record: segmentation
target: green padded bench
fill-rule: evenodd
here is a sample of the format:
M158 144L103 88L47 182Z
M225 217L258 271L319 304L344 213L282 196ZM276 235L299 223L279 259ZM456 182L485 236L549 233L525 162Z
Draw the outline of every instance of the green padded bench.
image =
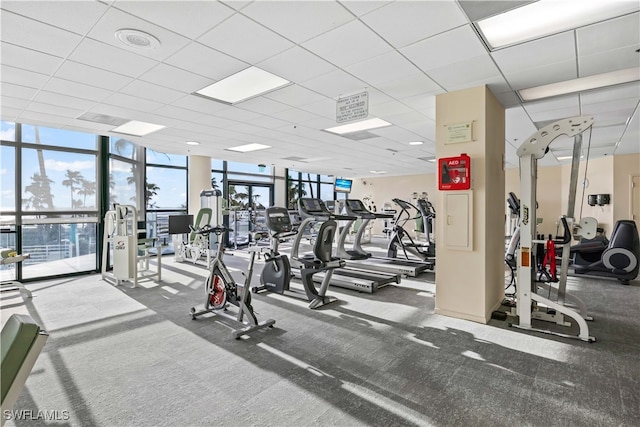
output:
M0 425L4 425L6 419L3 415L4 411L12 409L38 357L49 335L39 327L30 316L21 314L13 314L2 328L0 340L1 358L0 374L1 380Z

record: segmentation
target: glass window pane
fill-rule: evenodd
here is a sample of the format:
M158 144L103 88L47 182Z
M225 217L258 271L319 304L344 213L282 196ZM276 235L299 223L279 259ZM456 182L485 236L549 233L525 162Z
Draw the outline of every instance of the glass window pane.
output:
M2 232L0 235L0 247L5 248L12 249L16 249L15 226L2 226ZM0 279L2 282L16 280L17 278L16 271L17 263L11 263L4 265L0 265Z
M123 157L134 160L138 159L138 146L134 143L130 141L120 138L110 137L110 153Z
M223 170L223 160L212 159L211 162L211 166L212 170L224 171Z
M138 199L140 184L142 180L141 174L138 169L136 163L124 162L111 158L110 163L109 188L109 208L112 209L114 204L133 205L136 209L140 210Z
M212 172L211 176L212 188L221 190L222 192L223 186L223 177L224 177L223 173L216 172Z
M324 183L320 183L320 196L319 198L323 200L334 200L334 193L333 184Z
M15 142L15 123L10 122L2 121L0 127L0 139L4 141L11 141Z
M157 164L173 166L187 166L187 156L183 155L171 154L158 152L147 148L146 153L146 160L147 164Z
M320 175L320 182L328 183L332 183L334 182L334 178L333 175Z
M97 209L96 169L96 155L34 149L22 149L22 177L23 183L22 203L23 209L28 211L47 210Z
M30 125L22 124L22 142L35 143L40 143L46 145L52 145L73 148L96 150L98 141L98 135L81 132Z
M1 197L0 202L0 209L3 211L15 211L16 207L15 198L16 200L15 189L15 172L16 168L15 161L15 147L3 146L2 145L0 153L1 156L0 161L1 165L0 186Z
M266 175L271 176L271 172L272 168L271 166L267 166L261 167L257 165L253 164L234 162L229 161L227 164L227 171L234 172L258 174L262 174Z
M182 208L186 209L187 203L187 173L186 169L177 169L158 167L151 167L147 167L146 184L146 202L147 208L160 209L169 209Z
M57 275L96 270L97 228L97 223L73 223L71 224L46 224L26 225L22 226L22 253L30 253L30 258L23 262L23 278L27 279L51 276L53 271Z

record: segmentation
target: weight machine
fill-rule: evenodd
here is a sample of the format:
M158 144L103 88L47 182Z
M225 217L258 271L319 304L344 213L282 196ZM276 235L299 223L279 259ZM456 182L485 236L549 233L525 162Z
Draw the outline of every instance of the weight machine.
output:
M125 281L132 282L132 287L136 287L139 280L144 279L151 279L157 277L157 281L161 281L161 268L162 250L158 246L157 255L157 269L154 273L150 267L150 258L155 255L150 252L158 240L157 238L146 238L146 230L138 230L138 211L134 206L115 204L114 209L106 213L104 221L104 231L102 265L102 279L106 280L108 278L115 281L116 286ZM113 272L107 272L107 256L111 247L113 251Z
M539 294L539 288L551 291L551 285L541 285L536 282L537 265L534 259L538 245L545 245L547 240L536 240L536 228L537 222L536 209L537 163L549 150L549 146L554 140L562 135L574 138L569 195L567 215L561 219L566 233L570 234L574 227L575 198L580 157L582 148L582 133L591 128L593 121L592 117L581 116L558 121L542 128L521 145L517 152L520 159L521 200L520 205L520 244L517 275L516 310L519 322L514 327L594 342L595 338L589 335L589 329L586 320L592 320L585 312L584 304L577 298L566 294L566 283L569 264L571 239L562 238L562 261L557 291L557 300L553 301ZM536 319L555 323L562 326L570 326L565 317L573 319L579 327L579 332L576 336L538 328L532 326L532 320ZM596 233L587 226L591 223L582 222L583 230L576 224L579 234ZM571 299L579 311L565 306L565 299Z

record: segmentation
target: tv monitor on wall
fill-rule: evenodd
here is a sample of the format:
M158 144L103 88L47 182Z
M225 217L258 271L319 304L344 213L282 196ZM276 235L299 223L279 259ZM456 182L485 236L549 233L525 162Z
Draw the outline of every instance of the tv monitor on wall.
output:
M352 180L350 179L337 178L335 181L334 190L335 192L342 193L349 193L351 192L352 184Z

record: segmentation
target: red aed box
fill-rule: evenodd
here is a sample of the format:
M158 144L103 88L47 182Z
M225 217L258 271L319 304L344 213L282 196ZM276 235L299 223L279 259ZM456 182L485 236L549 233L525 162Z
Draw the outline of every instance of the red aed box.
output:
M440 158L438 161L439 169L439 190L465 190L470 189L470 180L471 176L470 169L470 157L464 153L459 156L455 157Z

